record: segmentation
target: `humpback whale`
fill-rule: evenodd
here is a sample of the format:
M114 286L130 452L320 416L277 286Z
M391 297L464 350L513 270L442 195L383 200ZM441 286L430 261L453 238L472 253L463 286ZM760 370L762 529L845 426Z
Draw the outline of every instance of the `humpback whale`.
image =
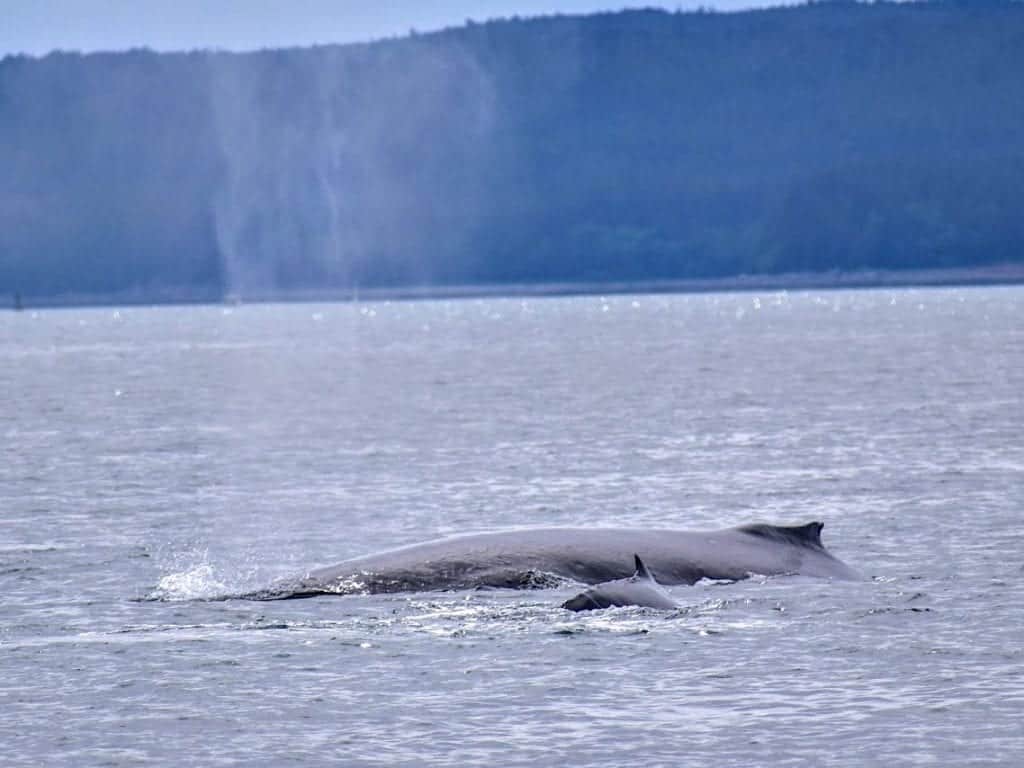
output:
M243 596L247 599L267 600L311 597L326 594L342 595L492 588L536 588L578 582L592 585L631 577L634 553L640 553L663 585L693 584L702 579L739 580L754 574L767 575L794 574L833 579L856 579L858 574L830 553L821 542L822 522L793 526L751 524L714 531L691 531L668 529L580 528L538 528L473 534L435 540L347 560Z
M630 578L601 583L587 590L562 604L562 608L576 612L622 606L637 606L664 609L673 609L679 606L660 585L638 555L634 555L636 572Z

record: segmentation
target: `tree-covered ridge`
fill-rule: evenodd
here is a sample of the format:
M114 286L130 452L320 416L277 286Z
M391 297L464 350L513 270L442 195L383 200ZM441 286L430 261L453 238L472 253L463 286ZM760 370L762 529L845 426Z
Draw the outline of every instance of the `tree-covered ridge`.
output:
M11 56L0 64L0 291L31 295L132 292L142 295L218 296L307 288L507 282L641 280L775 272L968 266L1024 259L1024 5L1009 2L829 4L729 14L646 11L497 21L379 43L250 53L51 55L38 60Z

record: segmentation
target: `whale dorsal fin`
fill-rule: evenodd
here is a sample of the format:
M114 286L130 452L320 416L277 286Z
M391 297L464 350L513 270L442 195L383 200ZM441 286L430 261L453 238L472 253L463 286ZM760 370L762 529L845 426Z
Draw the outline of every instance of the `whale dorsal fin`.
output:
M823 522L815 521L804 525L792 526L780 526L765 524L752 524L740 526L737 530L766 538L784 541L797 545L823 547L821 539L821 532L823 528Z
M633 577L636 577L651 580L655 580L653 576L641 559L638 554L634 554L636 572Z

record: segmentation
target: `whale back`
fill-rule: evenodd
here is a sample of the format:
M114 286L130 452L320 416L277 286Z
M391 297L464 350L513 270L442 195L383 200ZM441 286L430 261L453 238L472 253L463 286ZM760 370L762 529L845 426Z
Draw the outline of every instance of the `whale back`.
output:
M754 574L769 575L795 574L832 579L859 579L860 575L833 555L821 542L822 522L815 521L801 525L785 526L757 523L714 531L691 531L668 529L582 528L543 528L477 533L423 542L345 561L279 583L250 597L257 599L279 599L324 594L381 593L468 589L481 587L528 588L553 585L566 580L599 585L630 577L645 584L691 585L701 580L739 580ZM635 552L644 552L644 561L638 561Z
M773 541L799 546L806 546L824 549L821 537L824 524L818 520L807 524L791 526L782 526L760 523L749 524L738 526L736 530Z

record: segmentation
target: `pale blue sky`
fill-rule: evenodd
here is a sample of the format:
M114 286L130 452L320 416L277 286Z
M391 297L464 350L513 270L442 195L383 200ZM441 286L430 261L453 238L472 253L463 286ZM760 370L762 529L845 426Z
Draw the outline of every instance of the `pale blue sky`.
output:
M725 11L761 6L786 4L786 0L678 0L674 2L643 2L587 0L355 0L0 0L0 55L12 53L44 54L52 50L118 50L144 46L159 50L214 48L234 50L368 40L407 33L413 27L421 32L462 23L468 18L476 20L515 15L528 16L555 13L580 13L629 7L663 7L674 10L707 7Z

